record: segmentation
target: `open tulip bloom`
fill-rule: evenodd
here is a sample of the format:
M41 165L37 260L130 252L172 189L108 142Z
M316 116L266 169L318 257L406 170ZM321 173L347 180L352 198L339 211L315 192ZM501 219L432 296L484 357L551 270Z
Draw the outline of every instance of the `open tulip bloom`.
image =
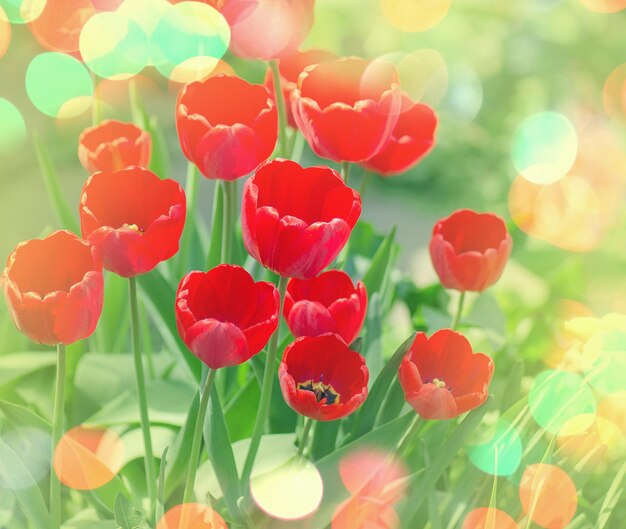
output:
M337 172L327 167L314 167L304 168L295 162L286 160L273 160L261 166L251 178L246 181L243 192L242 215L242 231L244 244L250 255L269 269L282 276L308 279L317 275L335 259L348 240L350 233L361 213L361 199L357 192L347 186Z
M448 329L435 332L429 339L425 333L418 333L400 367L398 375L406 400L423 419L450 419L477 407L487 401L489 384L493 375L494 365L491 358L481 353L473 353L471 345L463 335Z

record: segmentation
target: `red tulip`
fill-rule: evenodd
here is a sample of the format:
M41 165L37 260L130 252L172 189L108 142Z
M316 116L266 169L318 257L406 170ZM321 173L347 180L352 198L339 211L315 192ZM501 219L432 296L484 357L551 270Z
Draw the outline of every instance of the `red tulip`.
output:
M383 149L372 158L362 164L365 168L384 176L390 176L404 172L416 165L433 147L435 131L437 124L437 117L431 108L424 104L413 102L408 95L402 94L402 108L390 139Z
M104 268L124 277L131 277L151 271L159 262L169 259L178 251L179 241L185 222L186 204L184 191L178 183L170 179L161 179L149 170L138 167L134 167L115 172L98 172L89 178L83 187L80 203L80 218L83 237L90 240L94 244L104 263Z
M218 75L203 80L190 83L183 88L178 96L176 124L181 147L186 157L196 165L205 177L232 181L248 174L271 155L277 142L277 111L273 100L264 86L251 84L236 76Z
M242 232L244 243L250 255L269 269L285 277L308 279L317 275L334 260L346 243L361 211L361 199L357 192L346 186L337 172L324 166L304 168L292 161L282 160L273 160L260 167L254 176L247 180L244 186L242 210Z
M481 353L474 354L470 344L463 335L448 329L435 332L429 339L425 333L418 333L409 351L401 363L398 376L407 402L425 419L450 419L477 407L484 403L488 396L488 386L493 374L494 366L492 359Z
M132 124L113 120L105 120L96 126L87 128L81 134L79 139L78 156L83 167L91 174L98 171L118 171L126 167L135 166L147 167L150 161L151 147L151 139L149 133Z
M325 421L340 419L352 413L363 403L367 396L369 373L363 357L358 353L350 349L340 338L332 333L317 337L300 337L289 345L285 351L279 369L279 379L283 395L288 405L298 413L316 420Z
M288 125L296 129L297 127L290 103L291 95L296 88L299 76L306 67L316 64L333 61L337 58L336 55L329 51L318 49L312 49L307 51L299 51L280 59L279 64L280 78L284 99L286 103ZM265 85L274 97L274 92L273 77L271 69L268 69L265 81Z
M464 208L455 212L435 225L430 245L430 253L433 265L444 287L461 291L472 291L481 292L496 282L502 273L512 249L512 241L503 219L495 214L489 213L480 214Z
M315 0L226 0L221 11L228 22L231 30L231 38L230 49L234 54L244 58L266 60L275 59L295 52L300 46L308 34L313 24Z
M309 280L291 279L288 284L284 305L283 314L291 332L295 337L306 336L317 336L328 333L333 333L338 335L349 345L358 335L364 323L367 307L367 293L363 283L359 282L354 286L348 274L339 270L330 270Z
M66 231L57 231L43 239L35 239L19 244L8 259L6 268L0 276L0 283L13 321L18 329L34 342L50 345L64 344L68 345L91 335L95 329L103 307L103 279L101 262L97 257L91 244Z
M186 275L180 283L176 297L176 318L179 334L191 352L212 369L241 364L259 352L265 346L278 325L279 295L274 285L267 282L255 282L248 272L239 266L221 265L207 272L194 271Z
M357 58L343 58L332 62L322 63L306 68L299 78L297 89L293 91L291 98L292 109L296 123L315 153L322 157L337 161L359 162L370 159L382 149L389 140L398 119L401 93L398 86L398 75L393 65L382 61L372 62Z

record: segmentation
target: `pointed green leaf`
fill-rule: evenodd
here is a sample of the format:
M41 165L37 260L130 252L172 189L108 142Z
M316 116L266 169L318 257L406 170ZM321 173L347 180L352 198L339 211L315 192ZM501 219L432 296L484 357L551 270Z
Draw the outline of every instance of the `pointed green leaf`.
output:
M160 177L165 178L169 176L170 158L165 136L156 116L152 116L148 122L148 131L150 134L152 141L152 151L150 165L150 170Z
M370 297L376 292L382 291L387 278L393 263L393 247L396 231L395 225L390 233L381 244L373 257L369 268L363 277L363 281Z
M33 136L35 151L38 162L51 203L58 221L61 228L69 230L79 234L80 230L76 215L72 209L68 206L61 188L57 171L47 150L36 133Z
M3 486L12 490L15 492L19 505L26 516L37 529L49 529L50 515L43 498L41 491L38 486L36 477L32 475L31 471L22 458L22 455L28 457L29 454L19 454L0 437L0 476L2 476ZM24 480L31 484L25 486Z
M150 529L148 524L144 516L137 508L130 504L126 497L121 493L116 496L114 510L115 520L121 529Z
M151 272L138 277L138 282L142 290L147 308L151 316L157 323L166 347L177 360L181 368L183 368L189 381L197 384L200 377L201 367L200 361L188 351L180 338L176 326L174 309L176 293L172 287L159 270L155 269Z
M371 430L374 426L377 415L394 378L401 362L412 344L414 337L411 336L399 347L380 372L369 392L368 398L357 413L353 426L350 433L344 440L343 445L360 437Z

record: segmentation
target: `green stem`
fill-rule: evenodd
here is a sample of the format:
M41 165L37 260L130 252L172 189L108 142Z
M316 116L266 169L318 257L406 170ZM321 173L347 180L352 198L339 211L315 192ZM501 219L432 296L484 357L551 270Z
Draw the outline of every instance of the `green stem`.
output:
M460 293L456 314L453 319L451 327L452 330L456 330L461 320L463 309L465 297L465 291Z
M278 131L279 147L278 152L279 156L283 157L287 156L287 117L285 103L281 85L279 68L277 60L270 60L269 65L272 72L273 83L278 115Z
M190 503L193 499L193 492L201 445L202 434L208 406L209 398L217 370L209 369L205 382L204 387L201 392L201 398L196 421L191 450L189 458L189 464L183 499L183 504Z
M343 161L341 165L341 171L343 178L345 184L348 185L351 165L350 162L344 161Z
M233 240L235 236L234 230L235 228L237 183L234 181L223 181L223 225L221 253L221 262L226 263L230 262L232 255Z
M129 280L129 291L131 322L131 329L132 345L135 369L141 424L143 435L145 458L145 466L147 489L150 502L150 513L155 512L156 496L156 476L148 412L148 407L143 362L140 349L137 293L136 278L132 277Z
M396 451L397 454L401 457L407 454L412 447L414 439L418 432L420 428L420 416L416 413L405 435L398 445Z
M57 344L57 364L53 418L52 443L52 453L51 461L54 461L54 451L61 438L63 430L64 403L65 397L66 363L66 348L64 344ZM54 469L51 469L50 476L50 504L51 520L52 524L51 529L59 529L61 524L61 485Z
M298 449L298 456L302 456L306 448L311 429L314 423L313 419L309 417L306 417L303 431L302 435Z
M241 480L243 490L247 492L251 474L264 430L269 410L271 400L272 388L275 376L275 368L279 333L277 328L270 340L265 366L260 399L254 427L250 445L245 462ZM287 277L281 277L278 285L280 301L279 306L279 315L281 312L280 304L282 305L288 281Z
M181 249L178 257L177 280L182 277L186 270L189 252L193 237L192 237L195 226L194 220L198 197L197 193L199 178L199 173L195 165L191 162L188 163L185 191L187 203L187 209L185 226L181 242Z
M372 175L371 171L365 171L364 175L363 175L359 189L359 193L361 197L362 199L363 197L372 177Z

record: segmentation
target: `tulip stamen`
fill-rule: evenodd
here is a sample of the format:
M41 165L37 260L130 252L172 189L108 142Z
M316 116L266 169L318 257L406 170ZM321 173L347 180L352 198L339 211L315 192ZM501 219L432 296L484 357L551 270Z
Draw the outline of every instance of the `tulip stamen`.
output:
M138 232L138 233L143 234L145 231L137 225L135 224L129 224L125 223L122 227L123 228Z
M321 376L319 381L308 380L308 381L298 383L297 388L301 390L310 391L314 393L318 403L323 399L326 399L326 404L329 405L340 403L340 394L329 384L323 384L323 376Z
M436 387L441 388L446 388L446 384L444 380L438 378L434 378L432 382Z

